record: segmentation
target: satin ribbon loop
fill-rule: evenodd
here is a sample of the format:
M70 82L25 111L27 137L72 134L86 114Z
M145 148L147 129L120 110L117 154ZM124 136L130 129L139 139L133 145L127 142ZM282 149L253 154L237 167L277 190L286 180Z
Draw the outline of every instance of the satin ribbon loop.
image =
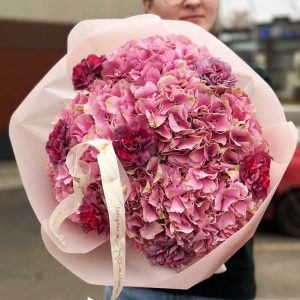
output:
M84 193L90 181L90 170L88 164L80 160L85 151L91 146L96 148L99 152L97 156L97 161L99 166L104 194L104 201L108 210L110 226L110 239L112 260L114 281L113 290L111 300L117 299L124 285L125 270L126 236L125 213L124 202L130 191L130 183L126 172L117 158L111 141L104 139L97 139L92 141L84 142L73 147L68 154L66 160L66 164L73 179L73 185L74 193L70 195L59 204L55 209L49 219L49 228L55 238L63 245L65 245L65 239L63 235L59 234L59 229L64 220L73 213L77 212L81 204Z

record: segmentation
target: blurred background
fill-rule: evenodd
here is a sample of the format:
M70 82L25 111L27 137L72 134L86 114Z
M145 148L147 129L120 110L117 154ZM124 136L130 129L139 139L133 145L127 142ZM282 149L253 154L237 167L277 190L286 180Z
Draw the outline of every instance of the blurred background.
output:
M0 63L2 72L0 72L1 97L0 122L0 300L36 300L86 299L87 295L95 299L101 299L102 288L91 286L82 282L53 259L46 251L41 240L38 223L32 211L21 182L15 162L8 135L9 117L29 92L47 72L66 52L66 38L73 25L83 19L102 18L120 18L143 13L141 0L90 0L86 1L72 0L12 0L8 1L0 0ZM283 105L288 120L292 121L300 129L300 0L221 0L219 15L219 38L249 63L262 67L269 73L275 91ZM257 299L300 299L300 148L298 148L257 233L255 241L256 274L258 285Z

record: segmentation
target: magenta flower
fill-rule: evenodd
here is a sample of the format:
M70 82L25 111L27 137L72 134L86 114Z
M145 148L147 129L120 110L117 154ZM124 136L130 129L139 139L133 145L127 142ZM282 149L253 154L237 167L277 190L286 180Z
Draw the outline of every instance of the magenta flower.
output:
M132 168L143 165L156 153L157 149L157 145L156 138L153 131L146 122L137 119L131 122L130 126L123 125L116 128L113 135L113 145L117 155L120 160L121 160L122 164L128 168Z
M173 268L177 268L183 265L187 265L195 258L195 254L185 246L178 246L176 240L172 239L166 240L163 239L161 240L149 245L147 248L148 258L152 265L167 265Z
M46 144L46 150L49 156L50 162L56 165L57 164L65 162L66 157L69 150L68 146L69 146L70 139L69 128L69 124L65 121L62 119L60 119L49 136L49 138Z
M271 156L263 151L255 153L251 153L242 160L240 174L241 179L252 193L256 199L262 199L266 197L268 189L270 185L270 170Z
M84 232L87 233L91 231L96 231L100 235L104 235L108 234L109 230L109 219L107 210L104 204L103 200L100 196L96 191L93 191L88 193L84 196L82 205L79 208L79 213L78 211L80 225Z
M232 74L231 67L225 62L213 57L208 58L210 59L204 59L198 62L197 66L197 70L199 77L205 81L207 85L223 85L227 87L232 87L236 85L237 80L236 76Z
M82 90L88 87L96 78L100 78L101 77L102 65L105 60L107 56L103 55L99 57L95 55L91 54L86 59L82 59L82 61L73 68L72 80L75 90Z

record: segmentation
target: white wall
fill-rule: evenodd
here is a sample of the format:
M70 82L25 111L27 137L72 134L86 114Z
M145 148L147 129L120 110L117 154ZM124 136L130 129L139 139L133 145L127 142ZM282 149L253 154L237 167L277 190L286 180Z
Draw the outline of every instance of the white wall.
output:
M99 18L120 18L143 13L142 0L0 0L0 19L27 20L66 23L74 23L84 19Z

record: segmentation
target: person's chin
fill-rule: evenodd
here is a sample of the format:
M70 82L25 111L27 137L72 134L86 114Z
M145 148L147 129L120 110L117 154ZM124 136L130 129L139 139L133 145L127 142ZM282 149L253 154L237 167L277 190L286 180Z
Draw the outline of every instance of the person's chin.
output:
M187 21L195 24L204 28L206 28L206 23L205 18L197 16L193 17L189 17L181 18L181 20Z

